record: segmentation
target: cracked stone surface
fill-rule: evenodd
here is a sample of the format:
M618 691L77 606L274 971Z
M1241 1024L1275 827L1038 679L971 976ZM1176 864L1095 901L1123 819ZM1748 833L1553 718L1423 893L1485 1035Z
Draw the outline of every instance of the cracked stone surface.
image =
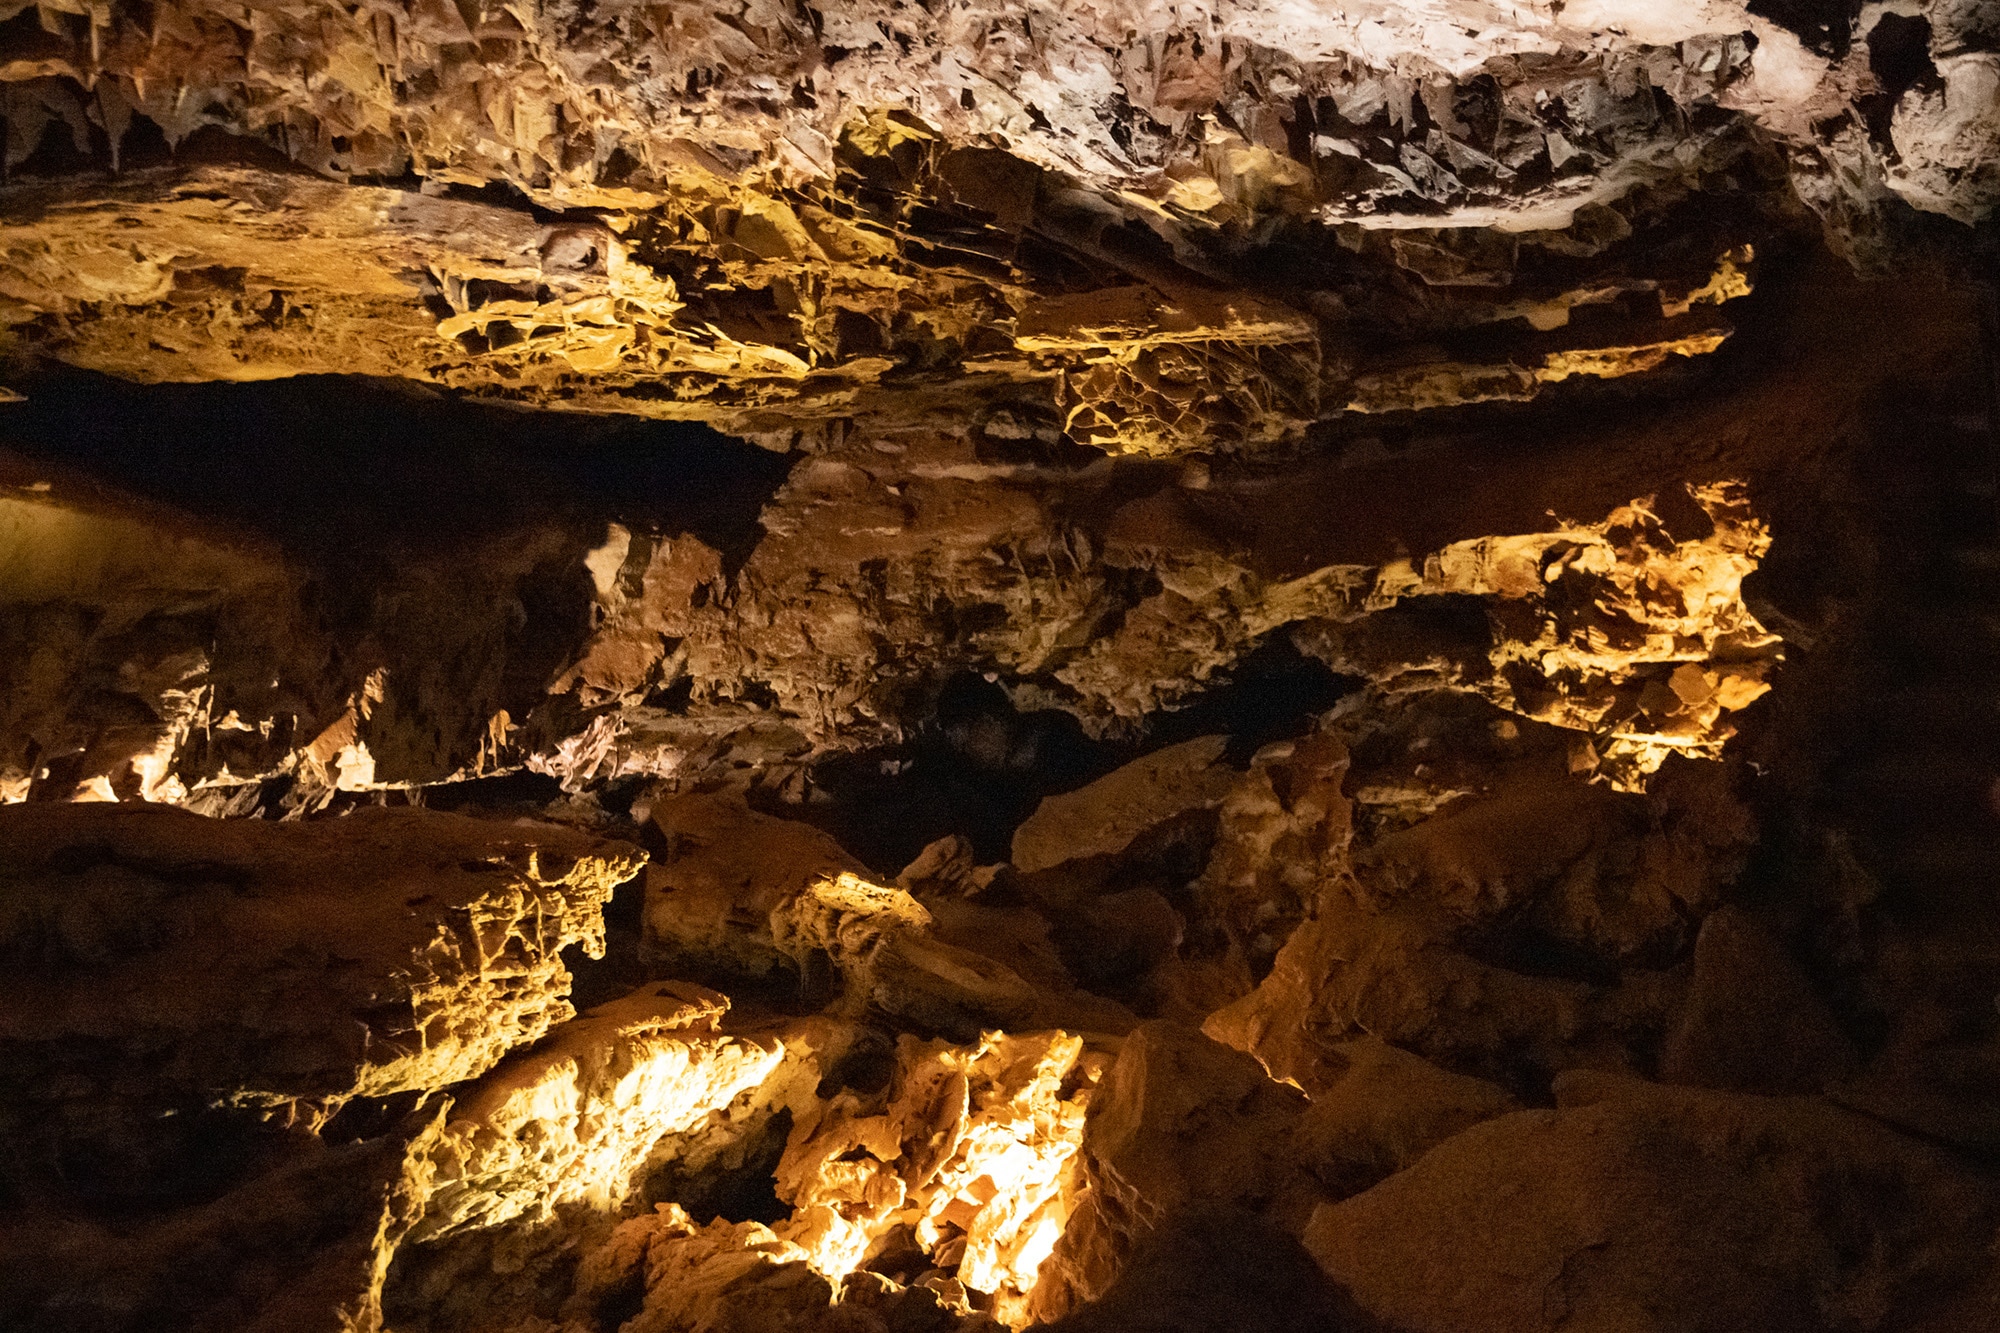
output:
M2000 1326L2000 922L1990 878L2000 847L2000 297L2000 10L1987 0L1614 0L799 2L0 0L0 973L0 1326L64 1333L1000 1333L1546 1333L1654 1329L1942 1333Z

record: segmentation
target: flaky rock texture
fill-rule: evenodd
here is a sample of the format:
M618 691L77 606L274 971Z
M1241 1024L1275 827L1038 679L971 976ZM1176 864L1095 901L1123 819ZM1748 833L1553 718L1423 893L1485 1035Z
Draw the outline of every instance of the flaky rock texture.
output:
M46 137L118 166L128 137L147 140L122 180L9 189L10 238L0 276L12 346L142 378L252 378L330 370L410 376L510 397L784 428L770 410L826 419L871 403L917 410L935 390L1055 406L1073 436L1116 452L1163 453L1291 439L1322 414L1533 397L1547 381L1630 374L1717 347L1728 329L1689 310L1742 292L1741 263L1770 224L1745 214L1687 252L1656 225L1719 177L1747 172L1821 212L1850 249L1874 254L1915 209L1973 222L1994 207L1995 37L1973 5L1841 14L1801 34L1750 6L1715 3L1305 10L1253 3L1016 12L988 7L633 11L388 9L358 15L308 2L246 18L196 1L153 11L16 7L6 81L9 163L34 163ZM1559 330L1578 308L1630 307L1610 326L1496 356L1433 341L1506 320ZM220 163L163 167L139 162L222 130L231 138ZM1255 256L1276 236L1309 260L1296 287L1270 282ZM542 216L476 195L496 183L524 192Z
M15 981L4 1014L5 1079L0 1108L10 1148L6 1186L27 1214L11 1218L7 1319L24 1327L370 1328L384 1269L383 1227L411 1204L402 1144L427 1118L396 1113L397 1101L471 1078L570 1018L565 948L603 952L602 903L644 860L638 849L544 825L517 828L422 811L373 811L328 824L217 823L172 809L96 804L12 806L0 821L8 960ZM383 1126L363 1138L338 1130L344 1106ZM202 1253L232 1255L222 1271L200 1272Z
M867 1099L837 1096L797 1122L777 1169L777 1190L797 1208L783 1231L803 1248L815 1270L836 1278L849 1274L895 1239L914 1245L955 1283L992 1295L994 1312L1010 1326L1020 1326L1045 1260L1065 1231L1076 1196L1075 1155L1101 1062L1086 1057L1081 1038L1060 1033L991 1034L969 1049L902 1041L886 1106L871 1115Z
M1262 1209L1285 1190L1289 1173L1288 1141L1305 1100L1296 1090L1272 1083L1257 1064L1187 1029L1164 1023L1143 1025L1127 1038L1095 1094L1082 1142L1084 1187L1073 1219L1044 1266L1032 1309L1038 1320L1053 1321L1111 1290L1132 1254L1166 1220L1193 1209L1235 1204Z
M2000 13L1983 0L1488 0L673 3L0 0L0 971L0 1326L62 1333L1111 1333L1740 1333L1957 1333L2000 1325L2000 922L1990 878L2000 847L2000 296Z
M533 1041L570 1016L565 948L602 953L601 904L643 861L637 849L551 828L503 831L477 821L413 811L371 811L339 825L216 824L174 810L78 804L10 807L3 812L8 948L22 999L7 1011L12 1118L21 1133L65 1104L96 1106L114 1089L76 1087L63 1066L87 1048L86 1063L115 1051L127 1088L162 1099L239 1106L308 1119L327 1116L348 1100L442 1087L482 1073L513 1046Z
M562 1026L550 1041L496 1071L458 1102L439 1137L419 1147L430 1191L424 1214L408 1238L423 1242L473 1228L493 1228L520 1217L544 1221L563 1205L581 1203L606 1209L625 1197L654 1144L666 1135L684 1135L768 1080L784 1061L784 1046L723 1038L714 1029L727 1004L722 997L667 983L644 989Z

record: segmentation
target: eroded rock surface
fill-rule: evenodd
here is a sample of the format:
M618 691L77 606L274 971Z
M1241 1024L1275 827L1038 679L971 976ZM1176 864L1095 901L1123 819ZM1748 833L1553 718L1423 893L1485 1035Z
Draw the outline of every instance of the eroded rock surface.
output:
M11 989L4 1016L9 1258L7 1321L26 1327L375 1328L386 1228L412 1199L404 1146L430 1119L413 1099L477 1075L570 1018L566 948L603 952L602 904L644 861L637 848L545 825L513 826L420 811L366 811L332 824L221 823L167 808L98 804L11 806L0 821Z
M1670 1089L1581 1072L1557 1085L1557 1109L1505 1115L1447 1141L1408 1171L1353 1199L1319 1209L1305 1233L1305 1245L1369 1312L1398 1328L1449 1330L1623 1329L1637 1326L1810 1328L1899 1326L1956 1272L1981 1268L1991 1233L1990 1194L1948 1157L1822 1103Z
M1954 1333L1991 1324L2000 1282L2000 911L1994 475L2000 23L1983 3L1204 3L657 5L0 0L0 866L0 1131L0 1325L88 1333L175 1328L313 1333L994 1333L1000 1329Z
M439 1088L474 1076L571 1016L565 948L602 954L602 903L643 864L638 849L550 827L514 829L422 811L370 811L339 824L217 823L170 809L79 804L11 807L4 810L9 950L19 997L6 1016L15 1094L8 1099L19 1133L61 1116L64 1103L99 1113L122 1092L138 1093L137 1106L218 1103L308 1120L329 1116L349 1100ZM85 1074L64 1069L102 1061L124 1087L66 1086Z

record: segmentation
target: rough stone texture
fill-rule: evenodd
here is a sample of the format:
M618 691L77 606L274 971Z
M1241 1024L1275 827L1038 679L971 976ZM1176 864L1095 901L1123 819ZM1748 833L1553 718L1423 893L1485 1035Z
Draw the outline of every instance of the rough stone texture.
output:
M407 1236L413 1243L440 1239L468 1229L491 1229L514 1220L545 1221L566 1205L580 1203L606 1210L624 1199L657 1140L710 1128L710 1117L727 1111L742 1120L785 1095L775 1078L788 1054L782 1042L760 1043L722 1036L716 1029L728 1001L685 984L658 983L563 1025L529 1054L515 1056L460 1098L437 1136L418 1145L430 1191L422 1218Z
M548 401L746 421L774 405L816 416L879 397L907 402L943 370L970 389L1054 400L1077 437L1144 453L1291 436L1321 412L1532 396L1546 380L1637 371L1720 342L1715 327L1659 320L1724 293L1708 270L1757 226L1726 227L1701 268L1643 236L1654 217L1760 154L1857 254L1881 251L1915 208L1970 222L1991 212L2000 184L1991 138L2000 86L1992 25L1970 4L1840 13L1803 35L1744 3L1571 5L1560 11L1456 3L1318 11L1240 0L1192 7L787 9L696 6L668 14L400 7L356 14L309 0L251 18L198 0L156 9L16 7L5 80L9 163L31 161L46 136L114 165L135 121L157 134L144 159L208 126L232 136L224 165L12 190L4 292L15 344L143 378L247 378L334 368L406 375ZM1431 333L1526 316L1537 329L1633 294L1659 307L1611 338L1500 358L1356 354L1379 331ZM1304 290L1253 281L1243 252L1276 232L1298 237L1314 261ZM553 220L454 194L497 183L526 192ZM1574 270L1638 231L1637 261ZM1342 279L1355 268L1378 275L1391 296Z
M1410 1166L1432 1148L1473 1125L1521 1109L1519 1102L1495 1084L1448 1072L1369 1036L1340 1046L1335 1053L1345 1066L1333 1081L1310 1090L1312 1099L1295 1132L1295 1151L1302 1162L1339 1198L1354 1194Z
M652 817L668 840L668 854L649 869L641 956L647 963L687 976L759 977L799 962L779 947L771 918L819 881L864 870L829 836L806 825L752 812L740 798L692 793L656 806Z
M719 1333L723 1330L806 1329L821 1333L955 1333L993 1333L1003 1325L969 1308L963 1288L949 1280L906 1287L864 1270L836 1284L808 1264L805 1251L756 1222L728 1223L719 1219L699 1228L675 1205L661 1205L659 1212L623 1223L607 1243L587 1256L569 1311L571 1319L586 1318L636 1287L644 1293L638 1314L618 1327L636 1333Z
M801 1246L816 1271L841 1278L895 1246L914 1247L956 1284L992 1295L994 1311L1010 1326L1020 1326L1044 1260L1066 1230L1077 1189L1075 1156L1103 1063L1079 1038L1062 1032L993 1034L968 1049L902 1038L886 1099L837 1095L797 1120L776 1174L779 1193L796 1207L781 1231Z
M537 1039L570 1015L564 948L603 952L602 906L614 885L636 873L644 856L635 848L547 826L518 828L421 811L365 811L337 824L217 823L163 807L21 805L0 810L7 944L16 990L5 1012L11 1137L37 1134L73 1115L96 1115L130 1098L131 1107L224 1104L312 1122L351 1100L439 1088L484 1072L512 1047Z
M1078 790L1045 799L1014 833L1011 861L1017 869L1030 874L1071 860L1095 856L1115 856L1127 849L1136 837L1179 815L1216 804L1233 776L1215 766L1226 745L1227 737L1206 737L1164 749Z
M1395 1327L1414 1331L1698 1329L1897 1328L1941 1286L1981 1267L1990 1232L1991 1191L1945 1155L1822 1102L1661 1088L1632 1080L1578 1072L1558 1083L1557 1110L1518 1112L1469 1129L1373 1190L1315 1212L1304 1243L1366 1310Z
M1975 0L1312 4L1264 0L653 5L0 0L0 505L0 780L4 959L28 987L1 1008L0 1324L37 1328L559 1333L1061 1329L1781 1329L1939 1333L1993 1323L2000 965L1992 727L1994 304L1980 344L1966 279L1990 264L2000 191L2000 19ZM233 394L268 413L235 445L165 405ZM520 815L633 838L656 857L645 888L604 903L639 852Z
M1461 484L1425 487L1403 461L1360 439L1335 451L1176 465L1088 462L1054 444L1054 426L1025 412L976 411L948 428L866 420L815 434L760 518L763 536L732 573L686 529L586 515L500 522L453 546L387 553L389 571L364 578L236 528L121 496L43 463L8 468L6 485L23 574L4 591L6 613L36 650L4 665L14 679L0 739L0 776L10 797L149 794L221 813L277 802L308 811L359 793L530 770L580 790L631 779L804 788L819 758L907 738L942 678L989 671L1020 708L1070 711L1096 735L1129 736L1160 710L1183 706L1261 648L1285 639L1385 696L1465 692L1580 735L1577 764L1634 787L1672 753L1714 756L1771 678L1783 647L1741 594L1769 558L1770 514L1792 501L1797 441L1838 439L1881 388L1936 362L1965 328L1933 317L1922 285L1864 291L1830 273L1775 307L1769 344L1807 348L1782 375L1723 381L1611 435L1580 421L1424 439L1426 464ZM165 553L143 580L81 553L138 545ZM55 557L54 532L80 544L76 574ZM1844 313L1866 300L1867 331Z
M1272 1082L1258 1064L1180 1025L1151 1022L1130 1033L1093 1096L1082 1142L1082 1191L1070 1222L1041 1271L1030 1310L1038 1321L1056 1321L1110 1291L1138 1247L1161 1225L1185 1211L1236 1205L1259 1211L1272 1207L1295 1209L1312 1196L1299 1192L1288 1144L1306 1100L1296 1090Z
M1815 1093L1854 1074L1859 1055L1786 950L1754 918L1738 908L1726 906L1707 916L1696 940L1686 1005L1661 1054L1661 1076L1667 1082L1752 1092Z
M28 1328L373 1329L386 1261L384 1227L413 1204L404 1147L432 1118L408 1099L482 1073L514 1046L534 1041L570 1017L564 948L603 949L602 903L643 861L636 848L545 825L511 826L424 811L365 811L328 824L223 823L161 807L95 804L15 806L0 812L11 992L1 1011L7 1072L0 1108L10 1149L6 1322Z
M1340 1075L1337 1042L1363 1032L1415 1049L1451 1068L1527 1087L1574 1063L1624 1069L1667 1028L1683 978L1653 961L1678 951L1686 914L1707 912L1754 835L1743 810L1706 770L1678 767L1650 801L1560 775L1561 752L1544 752L1480 795L1467 794L1415 825L1378 837L1328 874L1309 918L1290 936L1257 990L1208 1017L1209 1034L1258 1056L1276 1075L1316 1089Z
M814 1090L848 1036L837 1027L805 1021L738 1034L723 1030L727 999L692 984L655 982L558 1027L537 1047L516 1054L469 1087L404 1150L405 1201L383 1224L384 1305L392 1328L478 1329L497 1308L560 1304L571 1283L576 1254L601 1241L659 1178L687 1183L739 1171L758 1141L790 1116L816 1106Z

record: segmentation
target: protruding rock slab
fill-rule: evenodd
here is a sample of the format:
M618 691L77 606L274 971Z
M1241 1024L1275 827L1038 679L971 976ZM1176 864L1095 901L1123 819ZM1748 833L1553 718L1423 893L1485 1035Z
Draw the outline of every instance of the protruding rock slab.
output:
M1662 1078L1673 1083L1750 1092L1811 1094L1853 1074L1859 1061L1855 1050L1786 949L1753 916L1739 908L1727 905L1706 918L1695 944L1691 985L1678 1022L1668 1037L1661 1056Z
M624 1199L657 1141L710 1128L710 1117L763 1086L786 1060L784 1042L725 1036L716 1029L727 999L693 985L657 982L555 1030L547 1041L499 1066L461 1098L438 1135L418 1146L432 1187L424 1216L409 1239L439 1238L462 1230L497 1226L515 1219L546 1220L565 1204L582 1203L609 1210Z
M653 819L670 844L667 857L649 869L641 957L661 972L710 979L764 977L792 964L774 936L770 918L818 881L865 871L832 837L804 823L779 819L750 810L739 796L690 794L656 806Z
M1227 743L1227 736L1202 737L1149 754L1077 790L1046 798L1013 834L1012 862L1019 871L1034 873L1074 859L1121 854L1138 836L1176 816L1221 802L1236 775L1218 765Z
M898 1044L896 1074L885 1095L870 1097L843 1090L797 1121L777 1173L779 1195L795 1205L795 1213L778 1230L803 1248L816 1271L841 1278L900 1244L927 1257L920 1266L944 1269L957 1284L992 1295L996 1312L1010 1325L1022 1324L1041 1264L1063 1231L1076 1197L1075 1155L1102 1058L1078 1037L1063 1032L990 1033L968 1048L904 1037Z
M409 1145L403 1168L409 1199L384 1228L385 1304L392 1326L450 1330L483 1330L495 1309L532 1307L544 1289L568 1290L576 1254L608 1240L617 1220L643 1204L662 1178L687 1184L726 1177L771 1133L783 1137L786 1114L804 1114L819 1104L814 1092L848 1036L840 1025L809 1018L744 1031L723 1024L730 1002L718 993L684 982L654 982L556 1028L536 1047L513 1055L468 1088Z
M506 825L428 811L369 809L342 820L304 823L211 820L166 807L95 804L0 807L0 944L8 956L9 1000L0 1009L0 1041L7 1053L6 1114L36 1127L72 1112L101 1118L106 1100L135 1096L159 1106L225 1104L314 1119L350 1099L440 1088L483 1073L505 1054L571 1016L563 948L603 951L602 904L645 860L637 848L550 826Z
M413 1177L405 1149L436 1113L378 1099L441 1088L484 1073L512 1047L537 1040L571 1015L563 948L603 949L602 903L645 859L636 848L548 825L503 824L420 810L367 809L343 819L303 823L213 820L163 806L87 803L0 807L0 949L10 980L0 1011L0 1132L9 1144L8 1193L32 1206L8 1219L0 1323L10 1327L237 1330L297 1333L375 1328L391 1220L416 1210L433 1174Z
M1312 1090L1314 1100L1301 1119L1294 1140L1301 1162L1338 1195L1352 1194L1414 1164L1426 1151L1474 1124L1521 1109L1519 1102L1496 1084L1447 1071L1370 1036L1340 1044L1333 1053L1345 1066L1330 1083Z

